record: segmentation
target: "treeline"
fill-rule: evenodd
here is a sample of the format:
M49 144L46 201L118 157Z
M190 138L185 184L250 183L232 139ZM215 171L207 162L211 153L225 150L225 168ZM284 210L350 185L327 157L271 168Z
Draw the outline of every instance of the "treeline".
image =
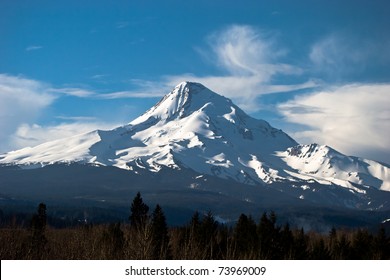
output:
M158 204L151 212L138 192L132 203L129 220L126 224L116 223L105 225L85 225L72 228L58 229L46 226L46 206L42 203L38 206L38 210L31 220L31 225L29 229L19 228L4 228L0 230L0 259L160 259L313 259L317 260L328 259L390 259L390 240L382 227L377 234L373 234L364 229L350 231L333 229L326 235L313 232L306 232L302 229L291 229L288 224L282 226L278 225L275 213L264 213L257 222L251 217L242 213L234 227L218 223L210 212L205 215L196 212L187 225L178 227L168 228L163 210Z

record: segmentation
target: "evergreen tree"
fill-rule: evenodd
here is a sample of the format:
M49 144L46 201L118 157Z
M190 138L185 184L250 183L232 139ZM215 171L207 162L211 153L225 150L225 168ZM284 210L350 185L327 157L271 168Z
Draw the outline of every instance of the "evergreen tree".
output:
M131 214L129 217L130 223L133 228L138 229L141 227L146 225L148 218L148 214L149 208L143 201L140 193L139 191L133 200L131 207Z
M350 242L349 242L345 233L342 233L340 237L338 239L335 247L334 254L333 258L339 260L347 260L351 258L351 247Z
M209 259L213 259L215 251L214 252L215 242L215 238L218 226L218 224L215 220L214 217L211 212L208 212L207 214L202 220L200 227L200 246L205 249L204 250L204 254L203 258Z
M373 239L372 235L366 230L363 230L359 229L354 235L351 259L357 259L366 260L371 259L372 255L373 243Z
M292 232L288 223L286 223L280 233L280 247L281 257L284 259L291 259L292 257L292 247L294 240Z
M337 242L338 244L337 236L337 232L335 227L333 226L329 233L328 237L329 239L328 249L331 257L333 259L337 259Z
M383 226L381 226L374 240L373 254L373 258L376 259L382 260L386 260L390 259L390 242L389 238L387 238L385 230Z
M200 220L200 216L198 211L196 211L193 215L190 222L190 231L193 236L196 236L196 240L197 238L199 241L200 231L200 224L201 224Z
M158 204L152 214L151 229L152 235L153 255L153 259L171 259L171 254L169 246L169 240L168 229L165 216L161 207Z
M258 245L258 238L257 233L256 224L250 216L249 217L244 214L241 214L234 229L233 237L237 254L237 256L241 259L247 258L254 257L257 251Z
M323 238L319 238L321 239L315 241L312 249L310 253L310 258L314 260L327 260L331 258L329 251L326 247Z
M294 238L293 249L294 259L299 260L304 260L308 259L308 255L307 248L308 242L307 237L304 232L303 228L301 228L298 232Z
M37 259L41 257L43 253L47 240L45 236L46 221L47 219L46 210L46 206L44 203L40 203L37 210L37 214L34 214L31 221L31 231L32 229L31 238L31 252L32 258Z
M186 252L185 254L187 258L194 259L201 259L203 254L204 249L202 246L201 242L202 238L201 233L201 226L200 215L198 211L196 211L193 215L190 222L189 226L186 229L185 248Z
M262 216L258 225L257 229L259 240L259 254L261 259L280 259L281 257L279 252L280 244L280 227L276 227L276 215L272 211L269 217L265 211Z

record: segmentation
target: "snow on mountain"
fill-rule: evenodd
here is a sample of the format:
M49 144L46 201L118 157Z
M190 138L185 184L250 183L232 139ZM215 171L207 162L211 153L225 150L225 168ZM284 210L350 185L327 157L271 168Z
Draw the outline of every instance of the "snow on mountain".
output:
M295 175L301 178L308 179L312 178L322 182L326 181L362 192L353 186L352 183L368 187L370 186L381 190L390 191L390 168L375 161L354 157L346 156L328 146L321 146L317 144L311 144L309 145L300 145L289 148L285 151L278 154L287 164L290 167L296 170L296 172L303 176Z
M363 194L367 188L374 188L390 192L390 172L388 167L377 162L344 155L327 146L311 145L300 145L283 131L274 128L265 121L252 118L245 113L229 99L215 93L198 83L184 82L177 86L150 110L128 124L109 131L99 130L69 138L48 142L32 148L27 148L0 155L0 164L15 164L27 167L34 167L61 162L77 162L116 167L135 171L140 168L155 172L160 171L163 166L175 169L187 168L199 173L235 180L239 182L251 185L261 184L270 185L277 182L297 182L314 181L324 185L337 185Z

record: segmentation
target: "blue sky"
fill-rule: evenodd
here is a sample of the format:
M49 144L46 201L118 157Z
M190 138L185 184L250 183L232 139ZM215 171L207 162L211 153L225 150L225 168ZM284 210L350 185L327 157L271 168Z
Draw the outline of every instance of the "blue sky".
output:
M0 152L38 144L45 141L88 131L98 128L107 129L127 123L148 109L179 82L185 80L198 81L215 91L230 98L252 116L264 119L287 132L300 143L314 142L331 146L346 154L361 156L389 163L390 149L390 48L390 5L388 1L377 0L373 1L319 1L247 1L210 0L187 1L159 0L149 1L104 1L2 0L0 7Z

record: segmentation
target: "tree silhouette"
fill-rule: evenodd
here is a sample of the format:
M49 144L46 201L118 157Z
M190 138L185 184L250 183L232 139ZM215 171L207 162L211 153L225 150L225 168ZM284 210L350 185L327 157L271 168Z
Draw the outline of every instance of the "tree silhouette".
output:
M31 248L30 246L32 258L37 259L41 257L43 253L47 240L45 236L46 221L47 219L46 210L46 206L44 203L40 203L37 210L37 214L34 214L31 221Z
M371 250L373 249L373 238L371 234L366 230L363 230L359 229L355 234L352 245L353 245L352 252L352 259L360 259L365 260L370 259L371 254L372 254Z
M131 207L131 214L129 217L130 223L133 228L138 229L146 224L148 219L148 214L149 208L143 201L140 193L139 191L133 200Z
M321 239L315 241L312 249L310 253L310 258L314 260L326 260L330 259L330 254L328 249L325 245L324 239L323 238L319 238Z
M152 214L151 227L152 240L153 252L153 259L171 259L171 254L169 246L169 240L168 229L165 216L161 207L157 204Z
M350 242L349 242L345 233L342 233L340 237L339 237L335 246L335 248L333 256L334 259L344 260L352 258L351 257L351 247Z
M287 259L291 259L292 257L292 248L294 240L292 232L290 229L290 225L287 223L286 223L280 233L280 238L279 242L280 246L280 254L282 258Z
M246 214L241 214L234 229L233 237L235 245L236 252L238 256L242 256L239 258L253 258L257 254L258 246L258 240L256 224L252 218L245 215Z
M278 248L280 247L280 227L276 227L276 215L272 211L269 217L265 211L262 216L258 225L257 230L259 238L259 253L261 259L277 259L281 258Z
M390 239L388 238L387 238L385 230L383 226L381 226L377 234L374 239L373 256L374 259L384 259L382 260L390 259Z
M307 246L308 244L308 239L304 232L303 228L301 228L297 233L295 237L294 238L293 248L294 256L293 258L299 260L304 260L308 258Z

